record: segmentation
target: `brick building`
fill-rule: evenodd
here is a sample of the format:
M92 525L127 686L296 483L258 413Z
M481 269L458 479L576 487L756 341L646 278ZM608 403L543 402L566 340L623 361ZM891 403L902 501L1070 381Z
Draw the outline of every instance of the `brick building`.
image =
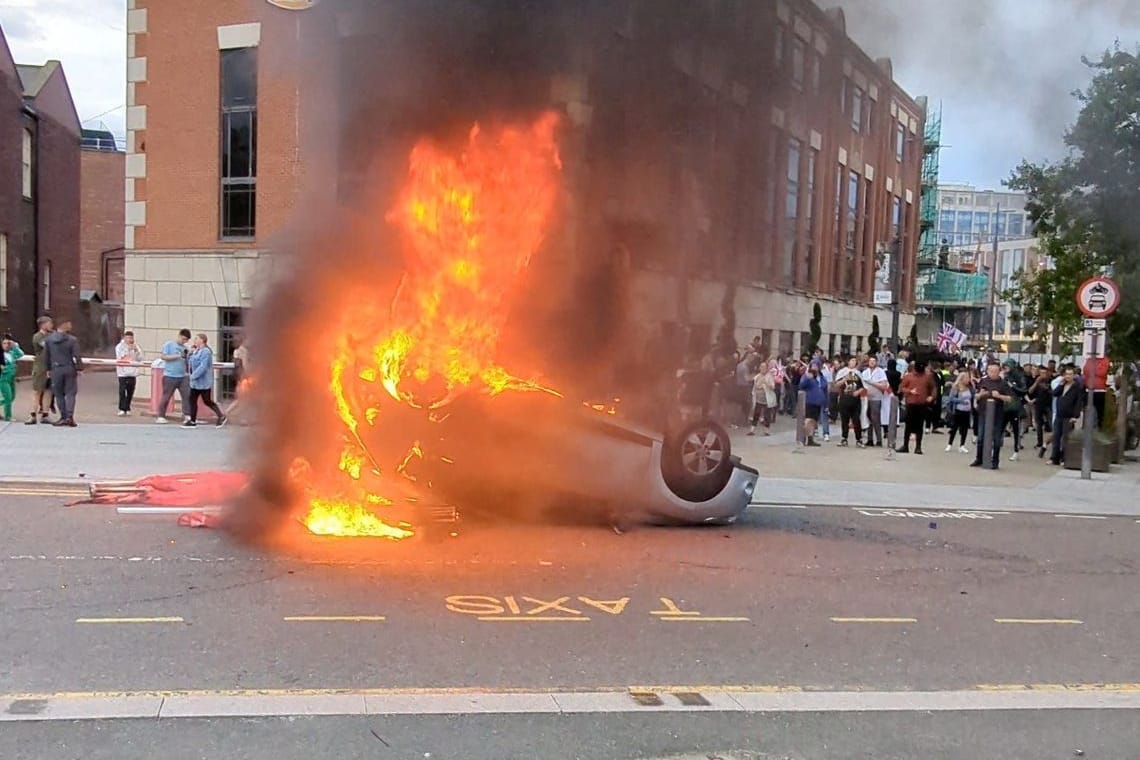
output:
M81 166L80 279L80 290L97 293L104 301L121 304L125 295L124 248L124 199L125 153L119 149L109 132L85 129L82 133Z
M528 82L515 70L511 90L538 93L532 104L562 109L570 128L564 146L568 208L551 260L571 270L601 251L620 250L632 266L639 325L647 341L664 333L696 350L709 344L730 311L741 343L760 333L775 351L804 347L814 302L822 305L823 346L834 351L862 349L875 314L889 326L889 307L872 303L892 239L900 238L902 335L911 328L925 107L894 84L889 60L872 60L846 36L842 10L823 11L809 0L653 2L629 0L604 6L589 29L567 40L570 52L555 70L536 69ZM356 0L329 3L229 0L198 4L127 0L126 320L149 351L176 329L188 326L224 338L240 323L267 277L274 240L295 217L318 216L335 203L351 204L386 144L397 144L431 103L448 102L459 119L478 120L498 93L470 85L461 46L405 48L415 11ZM452 0L445 15L456 29L473 28L503 5L481 0ZM417 68L408 59L429 49L434 60Z
M5 39L0 31L0 327L26 342L35 328L36 315L42 313L75 315L79 302L78 246L79 232L79 122L64 73L58 60L36 66L15 64Z

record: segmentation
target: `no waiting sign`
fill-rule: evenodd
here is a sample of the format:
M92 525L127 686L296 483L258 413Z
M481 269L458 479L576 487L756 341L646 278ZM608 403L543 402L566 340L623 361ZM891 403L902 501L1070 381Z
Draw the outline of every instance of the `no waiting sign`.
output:
M1081 312L1088 318L1106 318L1115 312L1120 303L1121 297L1119 288L1115 282L1107 277L1097 276L1087 280L1079 286L1076 295L1076 302Z

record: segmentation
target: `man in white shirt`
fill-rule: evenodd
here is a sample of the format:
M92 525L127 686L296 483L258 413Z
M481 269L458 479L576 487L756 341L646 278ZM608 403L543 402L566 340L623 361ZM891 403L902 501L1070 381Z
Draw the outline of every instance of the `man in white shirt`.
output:
M128 416L131 411L131 406L135 392L139 370L135 365L143 362L144 354L135 341L135 337L132 331L125 331L121 341L115 348L117 361L116 372L118 383L118 416Z
M861 419L861 411L862 397L866 394L857 365L857 357L850 357L846 366L838 370L835 375L835 384L839 397L839 407L841 430L840 446L847 446L850 429L854 428L855 445L859 448L863 448L863 434Z
M823 435L824 442L830 441L830 417L831 389L835 379L835 371L831 364L821 358L818 361L820 368L820 376L826 384L828 399L828 405L824 406L821 416L821 424Z
M885 393L889 391L890 387L885 370L878 366L877 356L869 356L867 367L860 373L867 393L867 410L869 425L867 436L867 446L882 447L882 403Z

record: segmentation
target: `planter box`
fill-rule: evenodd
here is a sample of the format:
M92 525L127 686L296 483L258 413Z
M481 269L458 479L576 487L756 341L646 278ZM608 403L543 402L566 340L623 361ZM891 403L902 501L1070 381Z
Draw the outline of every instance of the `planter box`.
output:
M1094 432L1093 441L1092 472L1109 472L1117 445L1113 437L1099 432ZM1084 433L1082 429L1070 428L1066 433L1064 453L1064 468L1071 470L1078 470L1082 469L1083 441Z

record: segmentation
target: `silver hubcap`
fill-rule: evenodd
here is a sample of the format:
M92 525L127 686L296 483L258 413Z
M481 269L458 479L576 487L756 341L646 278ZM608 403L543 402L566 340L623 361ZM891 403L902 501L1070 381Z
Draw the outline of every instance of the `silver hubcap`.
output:
M685 440L682 446L682 461L687 471L696 475L707 475L715 470L723 459L724 455L723 443L713 430L697 430L692 432Z

